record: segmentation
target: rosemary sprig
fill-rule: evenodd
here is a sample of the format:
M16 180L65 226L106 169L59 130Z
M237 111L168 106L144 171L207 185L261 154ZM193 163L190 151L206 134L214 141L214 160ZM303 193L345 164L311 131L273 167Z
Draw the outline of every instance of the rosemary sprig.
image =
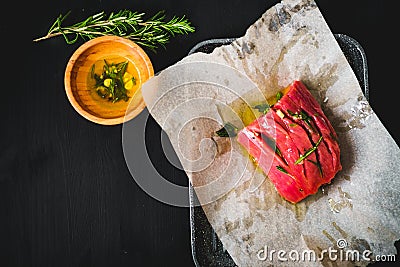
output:
M167 22L164 10L159 12L147 20L143 18L146 13L139 13L124 9L116 13L112 12L108 16L104 11L88 17L87 19L69 26L64 26L63 23L70 13L69 11L66 15L60 15L55 21L45 36L35 39L35 42L58 36L63 36L67 44L73 44L80 38L86 41L98 37L106 35L114 35L130 39L141 45L154 51L160 46L164 47L169 42L170 38L178 34L186 34L196 31L192 24L185 16L179 17L175 16Z

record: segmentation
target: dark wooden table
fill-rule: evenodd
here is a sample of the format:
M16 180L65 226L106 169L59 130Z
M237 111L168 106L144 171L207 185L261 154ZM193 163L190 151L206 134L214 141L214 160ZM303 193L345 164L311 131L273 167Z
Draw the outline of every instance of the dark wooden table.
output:
M186 15L196 28L196 32L187 36L179 36L171 40L166 50L161 49L156 53L149 52L156 72L168 67L184 57L194 45L201 41L212 38L238 37L244 34L248 26L277 1L212 0L194 1L173 0L153 1L89 0L40 0L32 2L9 2L10 7L3 8L0 27L2 42L1 84L0 179L0 267L27 266L49 267L80 266L194 266L190 241L189 209L164 204L147 195L133 180L125 163L122 147L122 126L101 126L88 121L76 113L66 98L63 81L65 67L69 58L81 42L68 46L61 37L33 44L32 40L45 34L57 16L72 10L69 22L75 22L101 11L111 12L126 8L143 12L150 15L164 9L167 15ZM387 28L395 12L389 1L358 0L354 1L321 1L317 3L333 32L346 34L354 38L364 47L369 67L370 101L373 108L398 143L400 134L397 113L398 99L392 95L397 89L396 62L391 62L398 53L398 45L392 39ZM160 128L150 117L147 121L146 132L149 153L153 161L158 163L158 171L175 183L187 185L186 175L168 163L160 151ZM391 27L394 33L399 31Z

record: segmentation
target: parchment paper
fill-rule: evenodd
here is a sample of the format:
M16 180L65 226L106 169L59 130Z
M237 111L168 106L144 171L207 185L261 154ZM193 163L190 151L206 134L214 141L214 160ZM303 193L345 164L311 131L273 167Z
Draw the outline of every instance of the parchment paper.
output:
M142 88L147 106L151 114L167 134L194 188L207 217L225 247L238 266L344 266L365 266L370 262L362 257L363 251L372 251L367 257L397 254L393 243L400 238L400 150L364 97L354 74L315 2L308 0L285 0L267 10L247 31L245 35L232 43L215 49L211 54L196 53L186 57L145 83ZM269 98L296 79L302 80L319 102L338 134L343 170L338 173L331 184L322 186L318 193L295 205L286 202L278 195L270 181L253 163L234 138L215 137L215 131L228 121L241 128L252 118L248 108ZM301 253L314 250L321 259L303 259ZM360 251L359 259L347 257L343 253L353 250ZM337 249L336 258L321 253L329 248ZM270 255L271 250L282 250L280 259L277 252Z

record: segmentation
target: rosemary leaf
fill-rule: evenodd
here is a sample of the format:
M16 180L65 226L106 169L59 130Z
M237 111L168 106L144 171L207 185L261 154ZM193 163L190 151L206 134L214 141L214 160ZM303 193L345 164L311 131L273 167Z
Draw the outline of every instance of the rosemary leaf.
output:
M281 166L276 166L277 169L283 173L288 174L288 172Z
M294 180L296 180L296 178L292 175L285 169L281 166L279 165L275 167L281 172L289 176L290 177ZM302 191L302 189L300 189L298 190Z

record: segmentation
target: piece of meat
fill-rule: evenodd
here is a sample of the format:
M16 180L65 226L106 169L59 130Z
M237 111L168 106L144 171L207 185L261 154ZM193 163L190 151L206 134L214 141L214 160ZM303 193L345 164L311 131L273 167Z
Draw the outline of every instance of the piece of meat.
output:
M329 183L342 168L340 161L340 149L337 140L337 134L319 104L301 81L296 80L288 87L287 92L281 99L270 108L268 112L260 117L238 132L237 140L255 160L259 166L272 182L280 195L289 202L296 203L310 195L316 193L321 185Z

